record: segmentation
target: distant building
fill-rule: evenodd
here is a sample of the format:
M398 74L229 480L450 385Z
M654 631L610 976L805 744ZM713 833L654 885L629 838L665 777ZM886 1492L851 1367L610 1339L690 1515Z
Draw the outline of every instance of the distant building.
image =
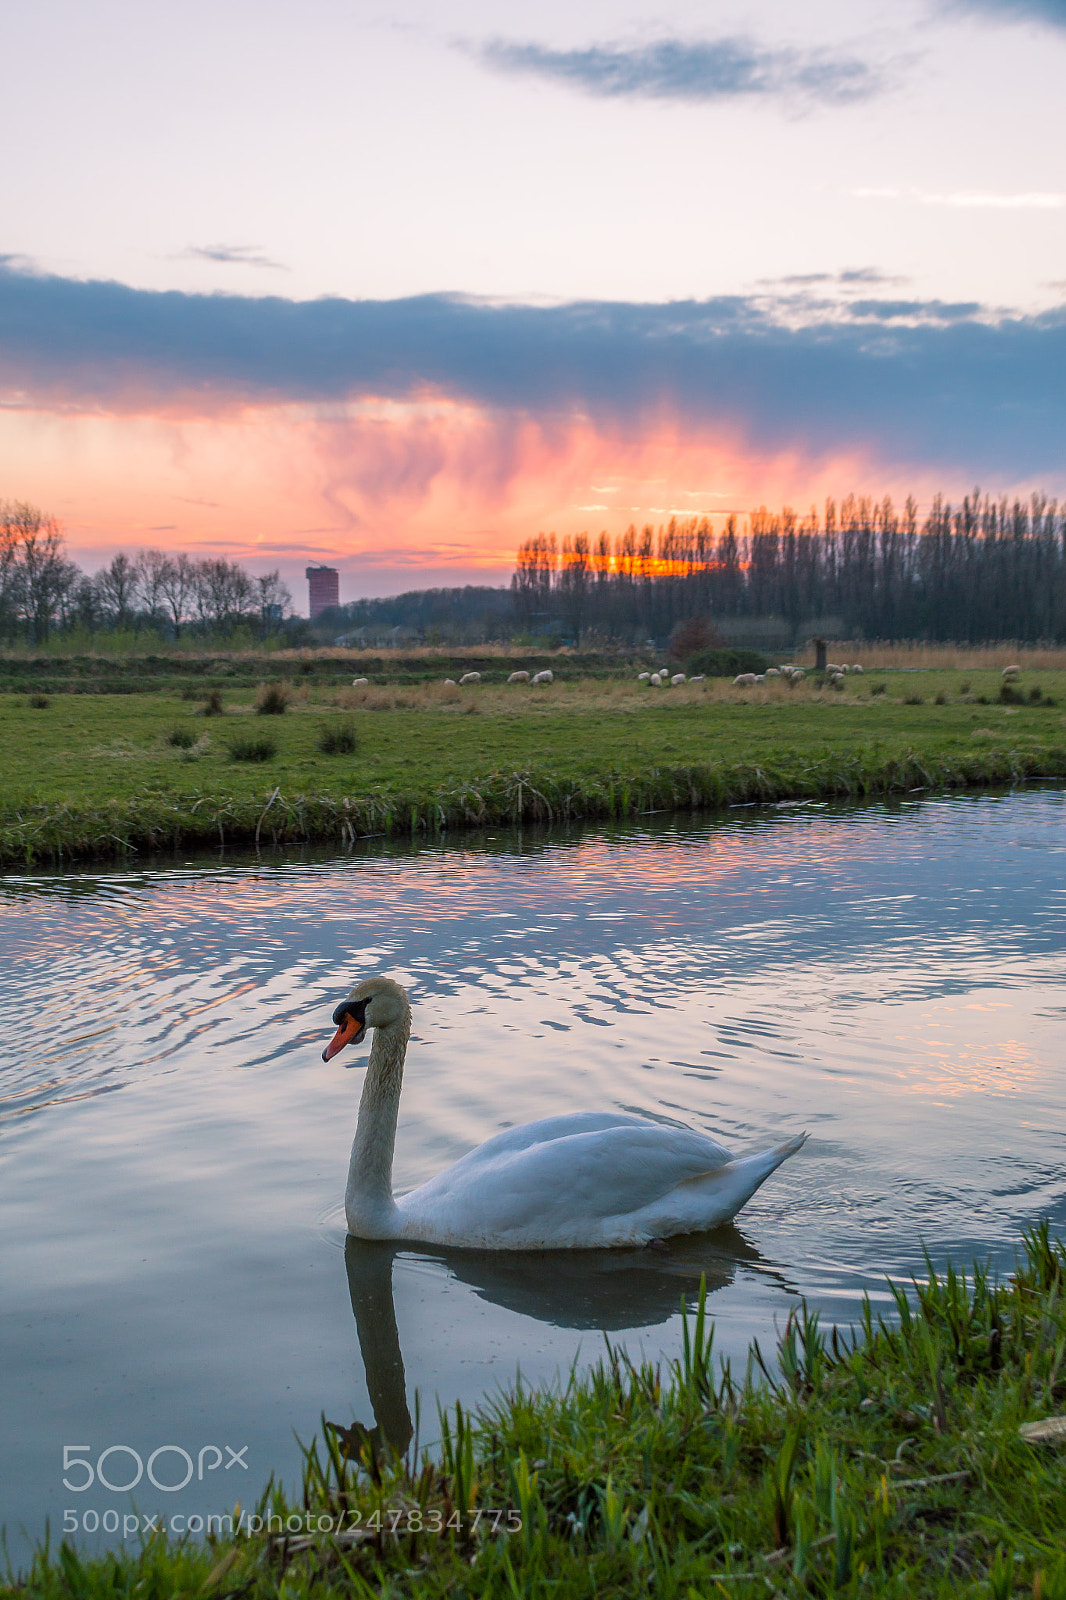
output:
M309 618L313 620L326 609L339 606L339 575L337 570L326 566L308 567L304 571L309 584Z

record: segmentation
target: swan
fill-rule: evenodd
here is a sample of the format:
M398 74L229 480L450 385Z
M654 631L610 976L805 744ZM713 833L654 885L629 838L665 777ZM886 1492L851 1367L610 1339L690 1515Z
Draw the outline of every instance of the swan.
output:
M718 1142L694 1130L608 1112L580 1112L546 1118L502 1131L417 1188L397 1198L392 1193L392 1166L404 1061L411 1028L411 1008L404 988L384 976L357 984L332 1014L337 1031L321 1055L328 1062L349 1044L359 1044L370 1027L374 1035L351 1154L345 1197L346 1228L355 1237L484 1249L588 1249L646 1245L673 1235L712 1229L732 1219L770 1173L805 1143L805 1132L761 1153L735 1160Z

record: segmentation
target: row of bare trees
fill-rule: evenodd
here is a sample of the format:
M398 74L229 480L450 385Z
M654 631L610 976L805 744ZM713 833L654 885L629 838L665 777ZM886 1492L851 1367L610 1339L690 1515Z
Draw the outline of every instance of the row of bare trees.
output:
M1066 640L1066 508L1040 494L1025 501L992 500L976 491L954 507L938 496L924 519L911 497L898 509L891 501L852 496L802 518L790 509L753 512L744 531L732 515L717 532L708 519L674 520L659 529L632 527L614 541L607 537L538 535L521 546L511 587L518 625L535 629L556 620L574 640L591 631L609 639L664 638L685 618L778 617L799 629L806 619L835 617L847 637L920 638L972 642L993 639Z
M153 549L115 556L108 566L90 576L67 558L57 520L23 502L0 502L0 638L42 643L56 630L99 632L149 629L177 638L191 628L201 633L228 634L241 624L259 632L269 631L291 613L292 597L276 571L255 578L237 563L220 558L197 559Z

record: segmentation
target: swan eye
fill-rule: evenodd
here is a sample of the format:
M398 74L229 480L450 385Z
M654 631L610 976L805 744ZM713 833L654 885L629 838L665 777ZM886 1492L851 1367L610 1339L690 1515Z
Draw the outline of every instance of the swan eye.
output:
M364 1024L366 1009L369 1003L369 999L365 999L358 1002L344 1001L337 1007L332 1015L332 1021L336 1026L340 1027L348 1016L355 1018L360 1025Z

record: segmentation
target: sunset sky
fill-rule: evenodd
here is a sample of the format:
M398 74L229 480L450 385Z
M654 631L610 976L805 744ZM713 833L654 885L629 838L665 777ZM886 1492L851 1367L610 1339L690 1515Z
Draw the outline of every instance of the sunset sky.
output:
M746 4L580 0L500 7L481 0L302 0L300 7L275 0L39 0L7 11L1 27L9 153L0 175L0 497L33 501L60 518L73 556L91 570L118 549L147 545L238 557L257 573L279 565L302 605L307 560L339 566L342 600L441 583L506 582L520 539L788 502L803 510L829 493L865 493L1066 492L1066 0L746 0Z

